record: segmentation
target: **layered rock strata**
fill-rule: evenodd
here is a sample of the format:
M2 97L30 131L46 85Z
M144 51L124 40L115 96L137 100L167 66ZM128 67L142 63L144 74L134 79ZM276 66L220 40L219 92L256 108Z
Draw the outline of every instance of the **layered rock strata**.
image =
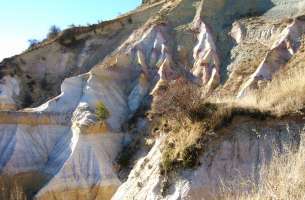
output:
M273 159L273 150L284 152L283 146L297 147L303 133L302 129L304 124L302 120L285 119L266 123L248 120L234 121L232 126L220 133L224 137L216 138L200 159L202 165L193 170L186 170L173 181L164 197L161 193L161 188L164 181L159 168L163 138L160 137L148 155L140 159L124 184L119 180L115 166L116 156L132 133L124 127L157 95L156 91L171 81L181 78L200 86L209 94L217 87L227 91L232 96L246 96L248 91L258 87L260 81L267 81L288 62L299 49L305 26L301 12L305 5L303 0L296 1L297 6L283 0L236 1L233 6L230 0L181 0L167 1L147 1L134 11L113 20L88 27L80 27L66 30L53 39L45 41L24 53L3 61L0 66L0 174L16 180L22 179L22 185L28 190L34 191L28 195L37 199L110 199L115 192L113 199L193 199L208 198L215 193L221 179L235 181L238 175L260 182L260 168ZM96 116L96 107L98 103L103 103L110 114L107 119L101 120ZM219 86L221 80L225 82L224 86ZM294 18L284 22L286 17ZM31 184L31 180L37 180L35 184ZM224 77L227 71L229 78ZM231 36L236 40L234 44Z

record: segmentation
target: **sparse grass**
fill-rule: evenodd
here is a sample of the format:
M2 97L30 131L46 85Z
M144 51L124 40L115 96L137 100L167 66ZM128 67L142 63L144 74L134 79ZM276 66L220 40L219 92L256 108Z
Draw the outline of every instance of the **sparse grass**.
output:
M287 71L286 73L280 74L276 77L263 90L256 93L258 104L259 107L266 110L268 109L271 110L279 115L286 115L284 114L297 111L303 108L305 104L305 68L304 66L301 68Z
M257 184L256 184L251 181L243 181L239 184L228 185L222 186L221 193L217 199L236 200L234 199L245 200L264 200L268 199L281 200L301 200L305 199L305 147L303 143L297 153L289 153L281 157L277 157L270 163L269 168L265 167L262 171L262 175L263 179ZM248 187L248 190L244 189Z
M96 106L96 111L97 119L101 121L103 121L107 119L110 115L110 114L103 102L99 102Z
M272 81L266 83L266 87L251 92L245 97L241 99L226 99L226 103L230 102L241 107L252 107L257 109L263 112L269 111L280 117L288 114L293 113L300 112L305 106L305 71L304 62L300 60L299 55L298 55L282 70L274 76ZM214 101L220 102L224 102L223 100L217 99L219 100L214 99Z

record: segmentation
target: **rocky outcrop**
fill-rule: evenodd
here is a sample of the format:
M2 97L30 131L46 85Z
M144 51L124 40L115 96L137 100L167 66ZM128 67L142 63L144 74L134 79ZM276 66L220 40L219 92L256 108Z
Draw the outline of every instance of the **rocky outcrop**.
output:
M265 86L269 82L271 77L281 69L285 70L287 62L284 57L280 58L278 50L274 51L281 41L283 41L284 36L290 28L294 22L294 19L303 15L301 10L304 8L304 1L297 1L293 4L286 3L283 1L273 1L270 10L266 10L265 14L258 15L257 13L254 15L242 15L241 18L233 22L232 27L228 33L234 42L230 49L230 60L226 68L228 72L228 79L220 91L221 94L233 94L238 97L242 96L256 88ZM279 59L282 60L281 67L274 67L277 69L269 74L269 78L266 77L261 79L257 76L256 78L252 77L261 70L261 67L269 62L278 62ZM287 39L290 40L294 40L297 46L302 42L302 31L300 28L294 39ZM297 51L289 57L294 56ZM299 5L299 9L295 8ZM265 58L270 61L267 62ZM251 88L250 84L253 83Z
M192 70L194 76L200 79L200 83L207 86L210 90L215 88L219 84L220 80L220 62L215 43L213 38L212 33L201 17L202 10L198 9L197 13L194 19L193 26L193 31L197 36L198 42L193 51L193 57L195 61L194 66ZM202 7L203 5L201 5L201 9ZM203 4L203 0L202 3Z
M164 177L160 173L161 152L165 139L160 136L148 155L140 159L134 167L125 183L118 178L117 168L115 164L117 155L133 132L129 128L139 113L144 113L159 89L166 86L168 82L181 78L202 87L203 92L210 93L217 87L229 92L231 96L243 96L261 80L270 80L275 72L284 67L287 62L299 48L305 25L303 16L287 22L281 20L288 16L299 15L300 11L293 13L287 10L284 3L295 9L288 1L278 0L235 1L233 7L231 1L223 0L181 0L167 1L146 1L137 9L116 19L87 27L78 27L66 30L51 40L47 40L20 55L5 60L0 65L0 174L15 179L22 176L23 186L32 191L29 196L38 199L110 199L115 192L113 199L199 199L216 193L220 179L234 181L239 176L260 181L260 168L273 159L273 150L284 151L283 146L297 147L301 137L304 122L299 119L285 119L268 123L241 119L228 128L220 131L221 137L212 142L200 158L201 166L195 169L182 171L174 180L166 192L161 195L165 182ZM102 101L109 113L109 118L102 120L96 116L96 105ZM259 63L246 63L250 60L257 59ZM224 86L219 86L222 80L226 82ZM236 40L235 45L228 33ZM35 184L30 184L31 180L37 180ZM225 74L230 71L227 81ZM280 18L280 22L276 23L276 18ZM301 1L297 5L303 5Z
M144 30L142 34L133 33L126 42L115 52L93 68L89 73L65 79L61 87L61 93L57 96L37 107L24 109L23 111L2 111L3 116L0 120L3 125L2 131L5 137L1 141L3 154L1 165L1 172L12 178L24 173L40 174L43 178L38 187L30 188L37 191L36 199L67 199L68 192L70 199L80 198L85 199L109 199L121 183L113 167L113 163L117 154L120 149L123 136L121 129L123 123L133 116L143 102L144 97L152 90L158 81L173 79L176 73L172 68L173 60L171 50L170 39L168 35L169 27L165 24L151 26L147 25L138 31ZM80 55L77 66L85 66L85 60L92 56L91 48L98 41L87 40L84 49L80 51ZM98 121L95 112L97 102L103 102L111 115L105 122ZM51 134L43 133L44 129L48 129ZM37 53L38 49L27 54ZM129 39L135 42L128 44ZM54 69L54 73L61 73ZM23 155L23 159L18 158Z
M254 89L258 87L258 82L265 80L271 80L274 73L285 66L287 63L298 50L300 46L300 42L305 30L305 25L303 17L302 15L294 20L292 24L291 24L285 29L283 31L279 39L275 41L271 48L262 62L258 67L256 71L252 74L250 78L241 89L238 95L240 97L244 96L248 89Z
M53 39L46 40L34 47L29 49L20 55L5 59L0 65L0 89L0 106L9 110L14 110L29 107L36 107L42 104L49 99L60 94L60 87L64 79L88 72L94 66L100 62L123 43L131 34L136 29L142 25L153 15L159 10L162 4L147 7L143 7L117 19L103 22L87 27L76 27L65 30ZM9 89L14 86L14 90Z
M220 80L220 62L219 58L217 54L216 47L213 40L211 32L208 30L207 26L204 22L200 21L196 22L199 26L197 31L199 32L198 37L198 43L194 49L194 57L195 63L193 68L193 72L194 76L201 78L201 83L204 85L208 85L209 88L213 87L212 89L216 87L219 84Z

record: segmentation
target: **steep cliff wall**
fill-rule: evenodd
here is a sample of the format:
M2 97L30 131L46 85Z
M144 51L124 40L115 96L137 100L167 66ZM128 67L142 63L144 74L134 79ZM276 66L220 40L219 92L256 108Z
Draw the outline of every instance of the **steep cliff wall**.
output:
M200 157L200 166L193 170L186 170L174 176L172 182L166 186L167 188L165 193L160 192L166 180L161 174L160 163L162 146L165 138L158 140L147 156L144 157L139 160L130 174L127 181L120 187L112 199L186 199L213 199L223 184L228 183L237 183L240 181L252 181L258 184L264 178L261 173L263 167L272 161L276 155L289 152L292 149L297 149L304 138L304 120L299 121L295 119L279 120L265 122L242 118L236 118L230 126L218 131L214 135L223 135L219 138L214 140Z
M148 129L147 124L148 118L142 114L149 110L152 100L159 95L158 91L182 80L199 88L204 95L210 95L223 103L228 99L245 98L252 92L263 88L301 50L304 42L304 18L302 12L305 7L304 0L291 1L277 0L236 1L226 0L175 0L173 1L144 1L142 5L135 10L116 19L87 27L81 27L65 30L52 40L47 40L20 55L4 60L0 66L0 174L15 179L22 177L22 186L31 191L28 195L37 199L112 199L149 199L199 199L204 196L209 198L217 192L217 187L222 181L237 181L239 176L259 182L261 178L260 169L272 160L274 151L284 152L284 147L297 148L303 137L304 120L299 116L259 121L246 117L235 118L229 127L217 131L217 138L212 137L209 145L199 158L201 165L194 169L180 170L168 185L168 190L164 191L165 177L159 173L163 148L166 140L166 134L161 133L149 154L139 160L124 183L119 178L116 157L127 145L131 144L141 129ZM110 115L107 119L99 119L95 110L100 102L105 106ZM30 184L32 179L37 179L37 184ZM141 119L143 124L136 124L137 119Z

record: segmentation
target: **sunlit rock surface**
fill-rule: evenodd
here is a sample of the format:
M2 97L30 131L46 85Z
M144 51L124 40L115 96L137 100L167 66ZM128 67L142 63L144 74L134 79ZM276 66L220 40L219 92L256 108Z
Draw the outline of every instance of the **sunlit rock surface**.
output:
M181 78L201 87L203 91L208 93L219 87L235 97L246 96L248 91L260 86L259 81L269 81L277 71L284 67L289 60L299 49L301 39L304 33L304 18L301 14L305 7L304 0L298 0L293 2L282 0L238 0L233 3L226 0L182 0L166 1L146 1L134 11L121 16L116 19L87 27L79 27L65 30L52 40L47 40L21 54L5 60L0 64L0 174L19 181L29 192L28 197L39 199L119 199L199 199L204 196L208 198L213 194L221 178L234 181L238 176L236 169L242 176L252 178L258 182L260 178L260 167L273 159L272 150L279 150L286 145L294 146L301 141L303 123L296 123L288 119L272 123L272 128L263 123L258 128L257 124L243 121L225 131L229 132L228 137L218 139L201 158L202 165L196 169L184 171L182 176L173 181L166 194L161 194L161 188L164 181L159 168L163 138L159 138L149 154L139 159L125 182L119 178L115 160L119 153L132 133L128 128L132 125L144 108L149 107L152 98L157 95L156 91L171 81ZM99 120L96 115L96 105L102 102L110 113L109 119Z
M287 63L295 53L299 50L301 38L305 31L305 22L303 16L294 20L287 28L283 30L278 40L277 39L271 48L262 62L258 67L256 71L252 74L249 80L245 84L238 95L238 97L244 96L248 89L254 89L258 87L257 84L258 81L267 80L271 80L273 75Z
M215 44L212 33L209 29L207 24L203 20L201 16L201 9L198 9L197 13L194 19L194 25L193 30L197 37L198 42L193 51L194 65L192 71L194 76L198 77L201 84L206 85L212 89L218 85L220 81L220 61Z

